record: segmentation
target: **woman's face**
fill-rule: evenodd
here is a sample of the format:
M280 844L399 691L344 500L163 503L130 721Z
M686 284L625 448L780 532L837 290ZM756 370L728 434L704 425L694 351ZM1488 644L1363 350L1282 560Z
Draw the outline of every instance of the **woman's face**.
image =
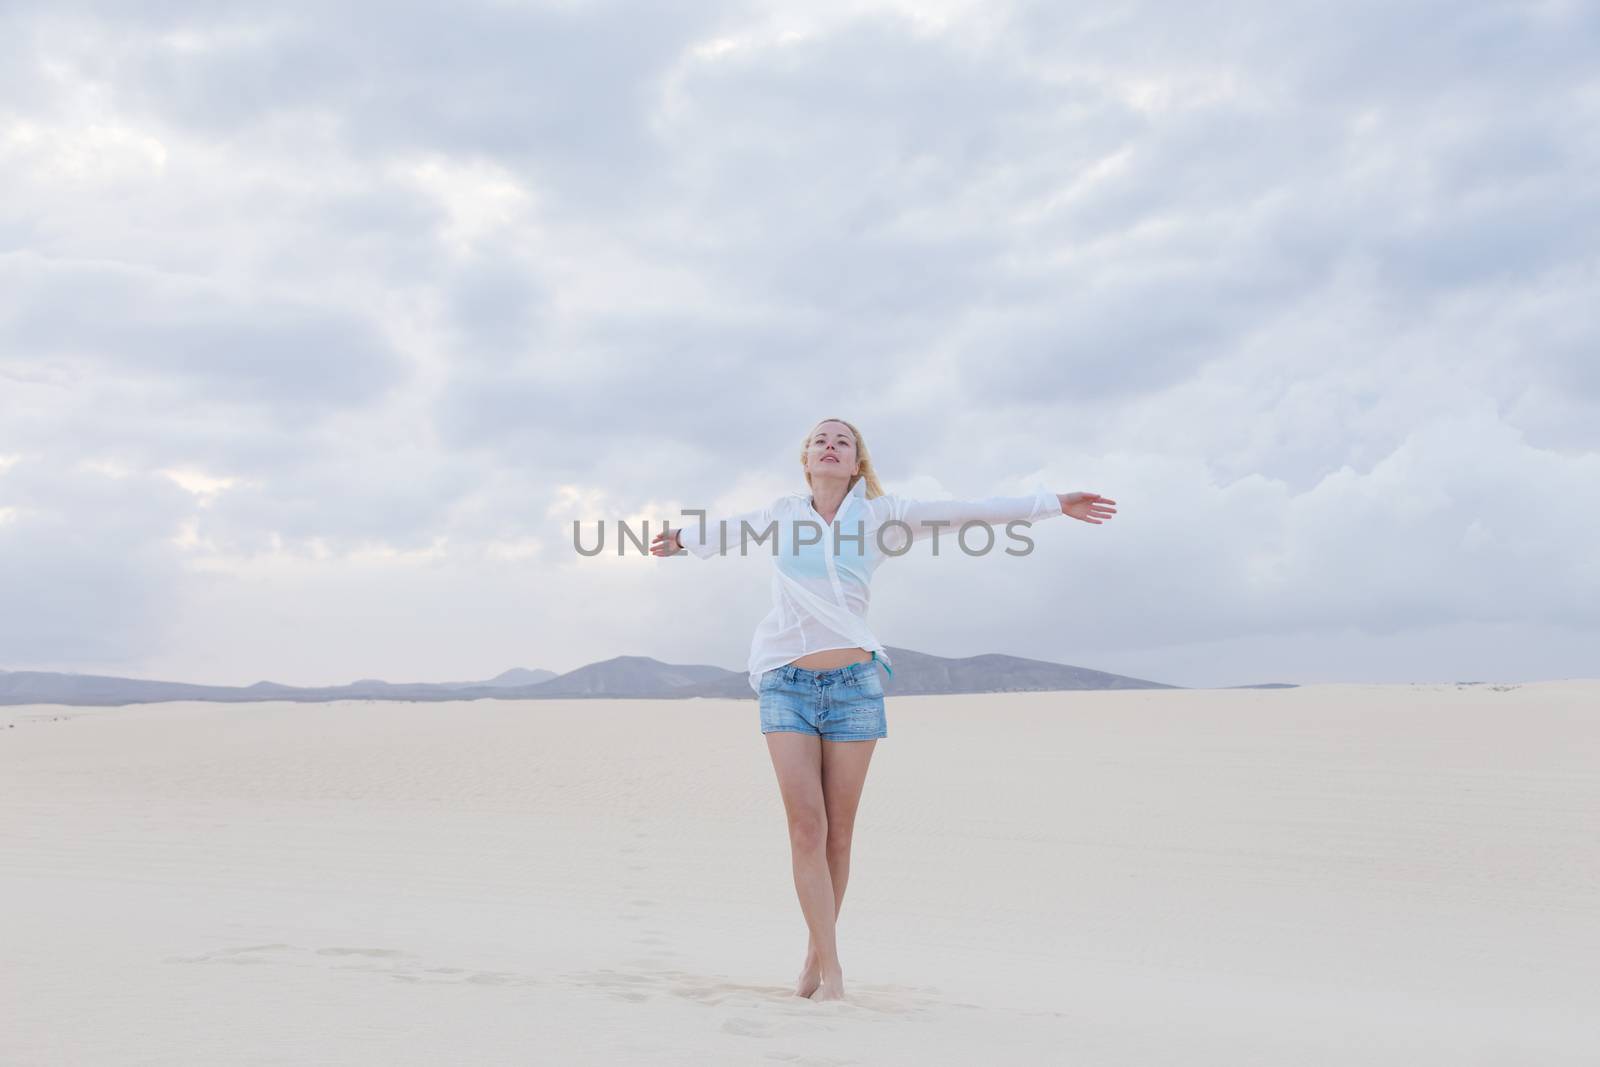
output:
M812 434L807 451L807 473L813 476L848 478L860 472L854 437L847 425L836 421L828 421L818 425Z

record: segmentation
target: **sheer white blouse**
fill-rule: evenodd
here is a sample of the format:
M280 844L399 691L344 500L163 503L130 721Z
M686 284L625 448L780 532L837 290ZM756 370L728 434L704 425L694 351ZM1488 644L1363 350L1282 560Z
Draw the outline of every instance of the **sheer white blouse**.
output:
M1042 489L1031 495L965 500L920 500L889 494L867 499L865 479L858 479L842 502L831 524L824 523L807 494L789 494L762 508L700 522L692 516L678 532L683 548L699 557L758 552L773 555L772 609L756 628L748 659L750 685L758 692L762 673L809 653L828 649L860 647L893 664L866 622L872 575L884 559L904 554L912 544L936 535L937 551L997 552L1022 550L1010 522L1030 523L1062 514L1058 496ZM986 522L993 535L979 527L961 531L965 523Z

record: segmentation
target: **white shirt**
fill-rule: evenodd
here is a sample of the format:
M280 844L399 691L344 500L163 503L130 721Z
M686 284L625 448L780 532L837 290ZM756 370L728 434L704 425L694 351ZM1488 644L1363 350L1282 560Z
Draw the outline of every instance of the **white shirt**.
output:
M1062 514L1059 497L1042 489L1031 495L970 500L917 500L888 493L868 500L865 479L859 477L840 505L832 523L824 523L807 493L782 496L766 507L719 518L690 516L679 533L684 548L703 559L718 554L761 553L773 555L772 609L758 625L752 641L748 663L750 685L759 692L761 674L814 651L861 647L893 664L866 623L872 575L884 559L902 555L913 543L935 536L937 551L981 553L1026 550L1025 530L1006 526L1013 521L1033 522ZM963 524L980 520L991 526L993 538L981 527L970 528L958 543Z

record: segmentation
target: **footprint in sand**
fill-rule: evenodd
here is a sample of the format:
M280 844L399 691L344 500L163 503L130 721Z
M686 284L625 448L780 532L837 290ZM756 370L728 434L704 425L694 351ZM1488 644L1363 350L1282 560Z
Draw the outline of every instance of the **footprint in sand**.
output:
M730 1034L758 1038L798 1035L826 1026L829 1018L889 1017L905 1021L946 1018L951 1009L981 1010L981 1005L948 1000L937 988L858 983L851 987L848 1001L819 1003L793 996L792 986L741 982L664 967L669 958L640 959L631 970L603 969L540 976L430 963L405 950L371 947L341 946L303 948L281 942L222 948L201 954L166 956L165 963L307 967L368 972L399 982L503 987L552 985L587 988L636 1004L661 996L695 1002L713 1011L717 1027ZM668 946L663 928L645 927L634 941L641 946ZM669 947L651 947L645 956L668 957L676 955Z
M494 986L543 984L543 979L511 972L491 971L449 966L424 966L413 953L395 949L337 946L313 949L301 948L283 943L274 943L221 949L193 956L167 956L163 962L193 964L267 965L295 967L321 967L333 970L372 972L395 981L410 983L490 985Z

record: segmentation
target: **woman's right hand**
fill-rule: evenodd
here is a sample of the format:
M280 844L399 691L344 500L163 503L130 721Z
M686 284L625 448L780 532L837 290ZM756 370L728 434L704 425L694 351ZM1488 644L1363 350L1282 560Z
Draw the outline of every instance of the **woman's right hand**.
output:
M674 555L683 549L678 530L668 530L657 534L652 540L650 547L650 553L655 556L666 557Z

